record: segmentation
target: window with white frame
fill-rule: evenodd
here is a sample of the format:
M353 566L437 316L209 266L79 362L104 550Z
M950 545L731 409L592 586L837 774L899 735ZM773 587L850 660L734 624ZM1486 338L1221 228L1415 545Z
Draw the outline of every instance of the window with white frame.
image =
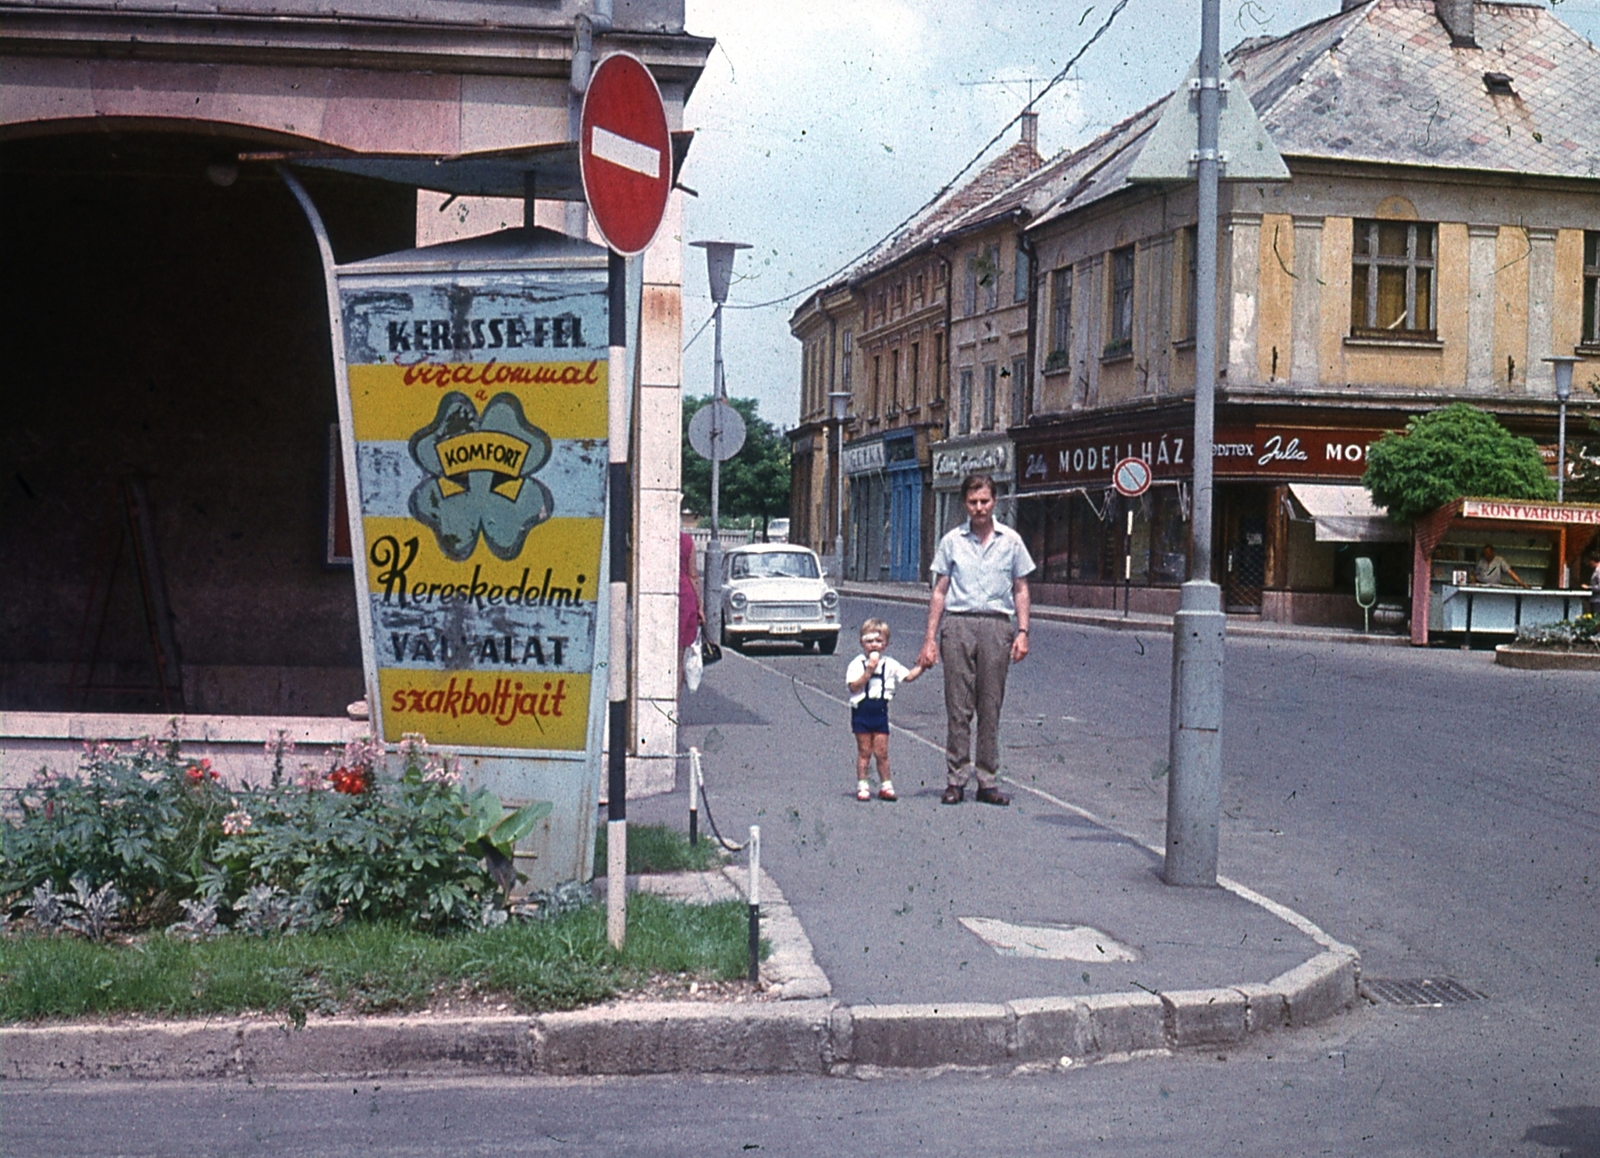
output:
M1001 272L1000 255L1000 246L995 243L985 247L983 256L981 283L984 287L984 304L986 310L993 310L997 308L999 300L999 284Z
M1370 338L1388 337L1433 340L1436 336L1434 289L1435 267L1435 226L1428 222L1357 220L1354 224L1352 269L1351 336Z

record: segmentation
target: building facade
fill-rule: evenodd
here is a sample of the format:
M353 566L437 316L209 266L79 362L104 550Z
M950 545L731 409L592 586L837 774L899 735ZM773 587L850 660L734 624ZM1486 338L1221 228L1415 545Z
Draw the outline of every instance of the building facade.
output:
M1358 556L1374 560L1380 597L1403 609L1409 589L1410 534L1372 509L1359 482L1368 445L1412 416L1462 399L1494 413L1514 431L1554 448L1557 415L1549 355L1579 355L1577 382L1600 384L1592 267L1600 214L1600 53L1543 9L1515 5L1373 0L1276 39L1250 40L1229 54L1223 70L1248 97L1291 170L1288 183L1224 183L1220 202L1214 560L1228 610L1292 622L1360 623L1351 588ZM1134 185L1127 175L1162 110L1147 108L1073 156L1039 194L1027 232L1037 255L1034 414L1015 430L1020 526L1040 564L1039 598L1074 604L1172 610L1188 568L1195 282L1193 185ZM1114 463L1131 454L1150 461L1156 484L1140 499L1122 500L1110 486ZM1534 568L1551 585L1561 581L1555 566ZM1416 123L1413 109L1451 110Z
M139 712L228 720L207 726L207 742L237 743L243 760L275 726L309 737L362 696L362 667L348 547L341 550L330 426L337 420L327 301L315 240L272 160L287 154L455 158L569 141L576 70L614 48L636 53L655 74L674 130L713 42L686 33L681 0L605 3L384 5L242 0L225 11L8 0L0 40L0 151L12 300L2 324L14 350L10 415L0 434L6 477L0 551L11 563L0 580L0 699L9 729L30 712L50 717L38 727L118 738ZM681 202L675 193L659 241L645 256L634 624L638 711L629 745L645 781L670 783L675 755L677 530L681 315ZM581 202L449 197L409 184L311 169L301 177L324 215L338 262L523 224L585 233ZM124 506L138 514L137 560L124 545Z

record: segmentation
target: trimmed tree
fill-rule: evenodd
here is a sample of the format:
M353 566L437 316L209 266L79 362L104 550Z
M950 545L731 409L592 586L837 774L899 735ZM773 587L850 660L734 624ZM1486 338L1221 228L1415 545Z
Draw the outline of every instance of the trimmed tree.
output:
M1386 508L1391 518L1407 523L1463 496L1523 499L1553 499L1556 487L1533 440L1511 434L1493 416L1465 403L1457 403L1410 419L1404 432L1388 432L1369 448L1367 467L1362 480L1376 504Z

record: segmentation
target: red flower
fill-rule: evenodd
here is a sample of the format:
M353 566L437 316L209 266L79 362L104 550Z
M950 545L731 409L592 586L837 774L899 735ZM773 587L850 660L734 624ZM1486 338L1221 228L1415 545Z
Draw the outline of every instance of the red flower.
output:
M209 759L203 759L196 764L192 764L185 769L184 775L191 784L199 784L207 779L214 781L221 779L219 772L213 769Z
M333 770L329 775L329 779L335 791L349 795L359 795L368 792L372 783L372 775L370 769L345 767L341 766Z

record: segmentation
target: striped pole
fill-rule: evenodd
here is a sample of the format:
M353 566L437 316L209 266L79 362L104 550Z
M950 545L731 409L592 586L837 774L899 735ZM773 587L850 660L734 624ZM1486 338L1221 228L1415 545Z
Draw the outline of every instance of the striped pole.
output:
M689 778L689 840L692 847L699 843L698 820L699 788L702 773L701 764L701 755L698 748L691 746L689 750L690 765Z
M610 610L608 674L607 938L614 948L621 949L626 939L626 865L627 861L626 782L628 672L628 546L632 509L628 449L631 431L630 410L632 383L624 380L627 333L627 292L626 258L615 252L609 253L609 327L608 374L609 389L608 478L610 526Z
M749 955L748 978L751 983L759 983L759 949L760 935L759 928L760 906L760 826L752 825L749 831L749 906L748 951Z

